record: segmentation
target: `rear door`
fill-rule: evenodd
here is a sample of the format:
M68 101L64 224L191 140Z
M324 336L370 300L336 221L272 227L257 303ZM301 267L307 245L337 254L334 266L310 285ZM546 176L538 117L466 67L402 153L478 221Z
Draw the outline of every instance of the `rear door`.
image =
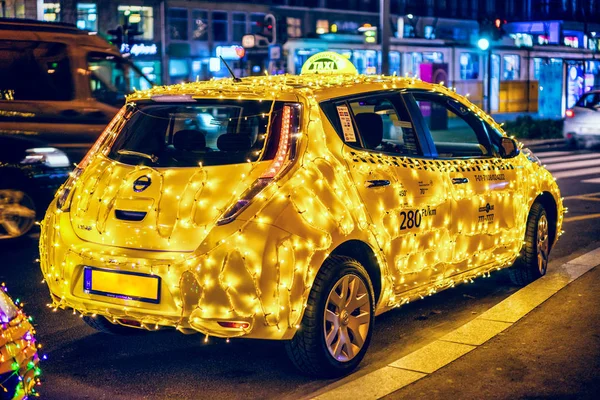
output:
M510 161L501 159L486 130L486 123L465 105L441 93L423 92L415 91L410 95L418 108L424 125L429 134L432 158L440 167L451 183L448 195L453 204L452 208L450 228L453 246L452 264L448 272L451 276L479 266L497 261L497 256L506 256L515 240L521 240L513 237L515 226L518 181L516 168Z
M386 92L345 99L331 103L326 107L344 141L343 153L357 190L371 218L371 230L384 254L394 281L394 288L396 295L443 278L445 263L452 256L447 227L451 203L446 194L449 189L448 178L421 156L423 152L417 130L401 96L395 92ZM401 298L397 297L395 302L402 302Z

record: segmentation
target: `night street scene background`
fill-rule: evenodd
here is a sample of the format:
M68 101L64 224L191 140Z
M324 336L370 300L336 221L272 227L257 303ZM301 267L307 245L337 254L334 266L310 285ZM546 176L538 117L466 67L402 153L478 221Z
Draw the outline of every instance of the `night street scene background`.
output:
M0 0L0 399L381 399L596 399L600 389L600 0L255 0L251 1L155 0ZM242 251L217 262L200 254L231 243L252 253L272 232L247 228L235 219L264 199L295 163L330 163L330 154L347 154L332 172L336 179L304 173L298 192L280 193L280 211L295 208L299 221L334 216L343 231L349 222L335 213L348 205L397 222L396 233L410 230L401 249L423 263L433 249L448 249L451 264L473 248L474 268L485 242L508 243L519 229L516 267L531 259L545 270L516 278L513 267L464 276L445 290L431 278L429 288L404 301L399 286L416 286L421 276L406 274L386 288L384 272L372 272L390 246L380 241L390 229L371 230L378 249L361 258L358 240L330 250L307 271L298 311L292 305L294 273L288 283L280 260L271 287L263 264L247 269L248 282L232 279L229 265L250 256ZM407 207L422 200L410 192L409 175L422 196L438 193L434 181L420 177L441 164L454 161L442 197L447 201L463 196L451 206L405 212L391 216L389 192ZM549 202L550 192L538 193L547 211L517 210L522 227L491 230L513 217L500 215L537 186L558 184L560 201ZM295 351L313 360L353 358L352 347L334 351L330 340L352 343L360 353L358 366L313 375ZM193 309L204 325L174 323L177 316L208 299L210 286L224 288L220 298L238 318L216 318L218 306ZM419 225L437 232L426 217L435 217L474 242L474 225L482 229L480 247L432 236L420 240ZM316 124L332 125L321 137L332 134L342 150L326 150L331 138L300 158L302 127ZM242 301L254 305L269 296L277 298L277 309L253 308L264 315L264 334L248 338L259 312L243 314L237 296L245 285L257 289ZM191 273L173 281L171 263L186 261L215 271L211 280L189 284ZM291 262L301 265L299 254L326 245L289 239L259 261L280 259L282 251L297 251ZM168 162L149 151L154 136L130 133L135 130L162 133L174 158ZM190 222L183 215L187 190L200 182L204 178L189 208L201 216ZM353 192L340 192L346 183L340 176L346 168L362 178ZM372 146L354 134L379 127L384 136ZM325 186L341 197L338 211L326 205L329 197L315 194ZM352 93L352 85L384 85L368 98ZM346 61L357 78L336 78L327 69L340 68ZM309 96L306 104L284 92L309 93L329 90L340 95ZM487 154L480 137L498 162L492 175L485 175ZM528 166L509 163L517 155L545 172L527 175ZM287 310L300 313L297 322L271 322ZM393 179L377 175L410 165L412 171ZM254 216L256 227L274 226L281 221ZM132 196L108 198L114 187L126 187ZM100 182L107 198L80 187ZM470 233L466 221L470 204L478 204ZM203 238L192 246L172 241L170 237ZM314 224L311 229L329 240L335 234ZM114 205L105 233L100 216ZM170 225L158 216L160 207L177 222ZM544 226L546 216L551 226L562 220L562 233ZM323 345L308 348L313 331ZM157 214L155 226L143 226L152 212ZM186 285L196 293L172 297ZM252 165L274 160L263 173ZM363 197L378 194L372 210ZM444 154L444 144L465 152ZM71 255L57 256L72 240ZM385 140L401 131L401 144ZM347 293L355 298L334 310ZM230 229L231 238L208 231ZM323 51L338 55L315 62ZM446 103L437 104L432 94L443 94ZM503 257L490 251L489 265ZM323 70L303 79L309 67ZM349 224L358 227L372 224L356 219ZM478 184L482 191L459 191ZM198 232L181 233L191 223ZM464 130L478 135L469 143ZM501 129L514 140L501 141ZM411 267L396 260L399 271ZM68 263L80 263L71 275ZM218 188L210 185L217 171Z

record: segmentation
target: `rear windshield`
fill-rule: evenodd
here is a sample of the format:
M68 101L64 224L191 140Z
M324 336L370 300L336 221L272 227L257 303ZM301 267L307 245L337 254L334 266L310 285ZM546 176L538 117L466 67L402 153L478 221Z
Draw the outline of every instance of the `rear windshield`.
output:
M141 103L129 106L129 111L126 115L127 122L123 125L107 156L113 160L132 165L145 165L155 167L184 167L234 164L273 159L278 145L282 103L270 101L242 100L199 100L193 103ZM269 135L269 129L274 133Z

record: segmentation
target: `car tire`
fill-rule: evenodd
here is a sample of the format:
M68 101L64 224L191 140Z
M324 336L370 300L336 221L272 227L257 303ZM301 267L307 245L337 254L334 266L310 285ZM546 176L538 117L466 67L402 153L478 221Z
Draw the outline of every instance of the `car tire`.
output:
M362 265L352 258L341 256L331 256L324 263L316 277L309 296L303 318L299 329L292 340L286 342L286 350L289 357L298 370L309 376L325 378L333 378L346 375L356 368L364 356L370 343L373 329L375 308L373 287L368 274Z
M509 270L509 275L512 282L517 285L523 286L528 284L546 274L550 249L549 222L546 212L542 204L536 202L532 206L528 216L525 235L525 241L520 256Z
M35 202L25 189L14 187L0 187L0 239L13 239L21 237L30 232L35 225L37 214Z
M124 336L135 335L144 332L140 329L127 327L119 324L110 322L106 317L102 316L91 317L89 316L84 316L82 319L86 324L99 332L107 334Z

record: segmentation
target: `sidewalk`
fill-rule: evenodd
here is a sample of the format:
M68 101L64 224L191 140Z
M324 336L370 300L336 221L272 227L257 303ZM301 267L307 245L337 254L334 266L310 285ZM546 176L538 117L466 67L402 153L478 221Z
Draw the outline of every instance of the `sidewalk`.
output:
M600 390L600 267L596 267L558 292L512 326L483 345L435 372L387 396L386 399L510 399L531 398L596 399Z

